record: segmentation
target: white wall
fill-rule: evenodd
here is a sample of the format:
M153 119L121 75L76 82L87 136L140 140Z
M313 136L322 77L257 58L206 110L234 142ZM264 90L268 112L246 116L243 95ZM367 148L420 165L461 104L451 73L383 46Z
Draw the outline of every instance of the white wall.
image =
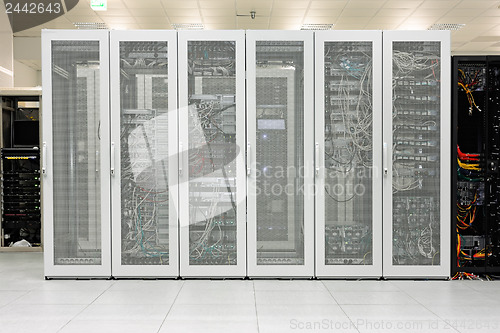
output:
M0 87L13 87L13 36L11 27L5 9L3 2L0 2L0 68Z
M14 87L28 87L41 86L41 76L40 71L35 70L28 66L16 60L14 62Z

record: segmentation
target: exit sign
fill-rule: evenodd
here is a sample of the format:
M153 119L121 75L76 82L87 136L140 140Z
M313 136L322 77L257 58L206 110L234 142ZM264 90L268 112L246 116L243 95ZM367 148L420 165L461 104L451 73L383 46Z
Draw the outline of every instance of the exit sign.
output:
M106 11L107 9L107 0L91 0L90 3L91 8L95 11Z

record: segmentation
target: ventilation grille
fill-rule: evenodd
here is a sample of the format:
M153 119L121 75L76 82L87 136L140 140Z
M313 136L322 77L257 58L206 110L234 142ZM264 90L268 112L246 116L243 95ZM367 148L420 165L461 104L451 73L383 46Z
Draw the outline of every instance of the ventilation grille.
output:
M108 29L108 28L105 23L99 22L75 22L74 24L77 29L87 30L104 29Z
M204 29L204 25L201 23L173 23L171 24L174 30L202 30Z
M434 24L427 29L430 30L458 30L462 29L465 25L466 24L447 23L441 23L439 24Z
M334 26L334 24L303 24L300 30L332 30Z

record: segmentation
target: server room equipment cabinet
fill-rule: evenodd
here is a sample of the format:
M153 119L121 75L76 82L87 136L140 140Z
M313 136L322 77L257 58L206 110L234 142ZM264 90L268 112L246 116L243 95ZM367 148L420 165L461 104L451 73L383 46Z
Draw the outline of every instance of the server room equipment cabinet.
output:
M248 206L247 243L248 277L314 277L314 190L313 167L314 93L313 34L309 31L246 31L247 87L247 180Z
M177 160L178 156L177 117L177 43L175 31L150 31L110 31L111 123L111 169L112 203L112 252L113 260L112 273L114 277L178 277L178 221L177 217L178 181Z
M382 173L380 168L382 157L382 31L330 31L315 33L316 55L315 63L316 67L315 163L316 191L316 276L321 277L382 277Z
M109 153L110 149L109 134L109 44L107 31L42 30L43 108L44 112L42 130L42 168L45 276L49 277L111 277L110 228L110 166Z
M246 241L245 138L245 31L179 31L178 36L179 126L181 130L179 134L179 145L180 157L179 161L180 205L179 209L180 223L180 274L184 277L244 277L246 273Z
M450 99L450 32L437 31L409 32L405 31L383 32L384 76L384 97L383 101L384 115L383 171L384 183L384 257L383 276L388 277L409 277L444 278L449 276L450 270L450 140L451 136Z
M498 274L500 270L500 206L499 202L500 182L500 171L499 167L500 153L500 56L455 56L453 60L453 145L452 173L453 177L453 223L451 227L452 236L452 274L458 278L470 274Z
M0 168L1 172L1 194L0 251L35 251L42 252L41 218L40 199L41 199L40 184L40 132L39 128L41 92L41 87L36 88L9 88L0 90L0 103L2 114L0 132L1 162Z

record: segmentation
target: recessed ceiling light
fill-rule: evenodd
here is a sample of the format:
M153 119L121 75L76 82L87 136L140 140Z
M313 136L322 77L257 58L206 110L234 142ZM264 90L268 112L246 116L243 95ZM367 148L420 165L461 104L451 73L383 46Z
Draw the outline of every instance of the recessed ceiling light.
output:
M174 30L202 30L204 29L204 25L201 23L173 23L171 24Z
M440 23L438 24L434 24L427 29L430 30L458 30L462 29L465 25L466 24L447 23Z
M105 23L99 22L76 22L74 23L73 23L77 29L106 29L108 28Z
M303 24L300 30L332 30L334 26L334 24Z

